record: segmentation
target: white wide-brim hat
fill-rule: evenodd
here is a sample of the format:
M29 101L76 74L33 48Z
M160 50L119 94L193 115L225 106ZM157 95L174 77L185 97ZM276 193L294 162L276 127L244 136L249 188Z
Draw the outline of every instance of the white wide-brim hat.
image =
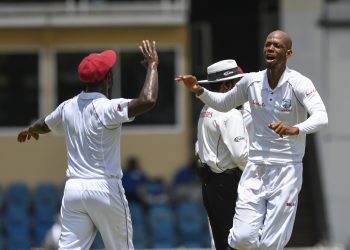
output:
M215 63L207 67L207 80L201 80L197 82L200 84L207 84L221 82L230 80L243 77L245 75L242 70L237 64L235 60L231 59L227 59L229 60L223 60Z

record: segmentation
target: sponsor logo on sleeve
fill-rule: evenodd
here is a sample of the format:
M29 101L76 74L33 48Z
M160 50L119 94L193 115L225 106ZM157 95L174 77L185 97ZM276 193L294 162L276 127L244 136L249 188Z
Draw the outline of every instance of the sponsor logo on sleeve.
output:
M120 112L122 109L120 104L118 104L116 110L118 112Z
M261 102L258 101L260 100L253 99L252 102L253 105L260 107L265 107L265 103Z
M307 97L315 93L316 91L316 89L311 89L313 90L308 90L306 91L306 95Z
M287 202L286 205L288 207L292 207L296 206L296 202Z
M246 138L242 136L238 136L234 138L234 141L237 142L241 141L245 139Z
M206 118L204 117L211 118L213 116L213 112L201 112L200 114L200 118Z

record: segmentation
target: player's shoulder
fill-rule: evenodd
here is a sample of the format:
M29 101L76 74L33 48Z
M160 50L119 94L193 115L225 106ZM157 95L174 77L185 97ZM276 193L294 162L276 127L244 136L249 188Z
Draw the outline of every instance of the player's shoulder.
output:
M58 105L57 109L59 110L63 110L64 106L65 108L67 104L72 103L72 100L73 102L76 98L77 100L77 96L75 96L62 102Z
M286 70L288 75L288 81L292 86L297 87L295 88L301 87L306 84L312 84L312 83L311 79L297 71L292 69L287 68Z
M266 71L267 70L261 70L263 71L251 72L250 72L246 74L245 75L242 80L244 80L241 82L247 83L245 84L249 85L256 82L262 82L264 78Z

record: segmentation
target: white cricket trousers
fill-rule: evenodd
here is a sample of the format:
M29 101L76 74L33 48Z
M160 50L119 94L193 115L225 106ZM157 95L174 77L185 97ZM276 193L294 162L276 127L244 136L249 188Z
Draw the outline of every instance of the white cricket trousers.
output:
M61 209L62 225L62 230L59 242L59 249L66 250L89 250L93 242L98 230L100 232L106 249L111 250L125 250L134 249L132 241L132 227L129 209L122 184L121 179L76 179L72 178L67 181L65 186Z
M278 165L267 165L248 162L246 167L241 177L238 189L238 197L236 205L236 212L233 221L233 226L230 231L228 238L228 242L231 247L240 250L263 250L267 249L272 250L279 250L283 249L290 239L295 219L298 200L298 195L302 185L302 164Z

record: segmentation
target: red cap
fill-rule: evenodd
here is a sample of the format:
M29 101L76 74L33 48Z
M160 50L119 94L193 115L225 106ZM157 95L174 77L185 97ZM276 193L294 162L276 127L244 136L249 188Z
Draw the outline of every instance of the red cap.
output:
M79 65L78 70L79 79L84 82L89 84L93 84L101 82L109 71L113 66L116 62L117 56L116 52L112 50L107 50L100 53L93 53L87 56L83 59Z

